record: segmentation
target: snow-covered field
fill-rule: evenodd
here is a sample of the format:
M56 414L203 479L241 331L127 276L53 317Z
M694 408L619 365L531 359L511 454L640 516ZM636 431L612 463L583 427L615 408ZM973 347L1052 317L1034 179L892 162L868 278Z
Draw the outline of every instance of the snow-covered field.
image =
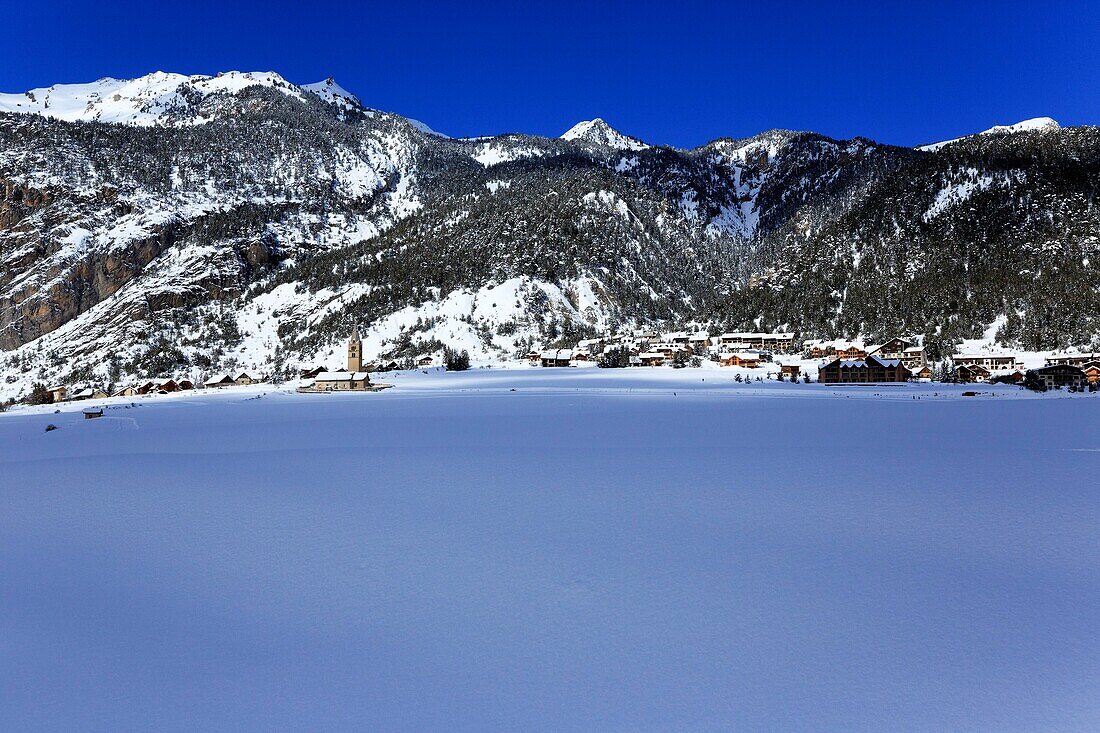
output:
M1012 388L921 386L840 388L821 385L737 384L718 370L488 369L385 375L396 388L375 394L303 395L268 387L106 402L105 417L84 421L77 406L17 409L0 416L0 714L10 730L1098 730L1100 718L1100 395L1030 395Z

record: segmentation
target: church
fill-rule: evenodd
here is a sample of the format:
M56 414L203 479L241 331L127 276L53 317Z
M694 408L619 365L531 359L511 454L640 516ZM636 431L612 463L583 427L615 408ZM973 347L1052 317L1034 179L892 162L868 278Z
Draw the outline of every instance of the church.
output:
M363 346L357 325L353 330L347 345L347 370L334 372L324 371L318 372L311 383L303 383L298 391L323 392L348 391L374 391L368 373L363 370Z

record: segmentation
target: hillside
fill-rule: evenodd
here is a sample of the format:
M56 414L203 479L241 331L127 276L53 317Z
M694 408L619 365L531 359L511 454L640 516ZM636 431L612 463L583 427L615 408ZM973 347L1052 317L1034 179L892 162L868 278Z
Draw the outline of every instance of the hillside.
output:
M880 338L899 331L928 334L932 343L979 337L992 327L1004 343L1037 349L1094 344L1098 335L1095 192L1100 179L1100 132L1030 123L915 149L777 130L683 150L641 142L598 120L580 123L560 138L514 135L450 140L418 122L368 108L333 80L298 86L271 72L192 76L158 73L140 79L54 86L0 99L0 394L17 395L33 381L123 380L133 376L196 374L240 366L268 373L332 357L353 325L361 325L370 355L402 357L453 343L484 359L508 358L518 350L627 325L699 323L717 328L794 330L801 336Z

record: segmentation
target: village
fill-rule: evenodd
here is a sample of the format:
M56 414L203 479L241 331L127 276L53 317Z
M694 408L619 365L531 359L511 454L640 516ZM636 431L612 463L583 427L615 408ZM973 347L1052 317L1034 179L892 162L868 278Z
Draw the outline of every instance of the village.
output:
M1012 384L1041 389L1097 390L1100 386L1100 353L1069 353L1046 356L1042 366L1026 369L1022 355L1005 351L957 353L936 365L928 358L920 336L894 337L880 344L866 344L857 340L798 340L792 332L726 332L715 336L702 332L634 330L629 332L579 340L572 348L532 350L522 360L531 366L547 368L578 367L686 368L703 366L733 369L736 381L780 381L842 385L924 382ZM220 390L266 382L262 374L241 370L217 374L197 382L184 378L149 379L110 388L86 385L47 387L44 402L56 403L119 397L159 396L195 390ZM298 393L377 392L393 385L373 382L370 375L400 370L403 364L395 360L366 361L359 329L354 328L346 344L346 369L331 369L321 364L300 367L296 387ZM423 354L410 361L418 370L442 365L437 354Z
M530 364L545 367L564 367L594 364L607 367L680 367L710 365L762 371L757 381L769 378L810 383L816 370L816 381L825 384L882 384L912 382L989 383L1026 385L1041 389L1096 390L1100 384L1100 353L1050 355L1043 365L1028 370L1020 353L1003 352L956 352L936 366L929 359L920 336L895 337L878 344L865 344L861 341L812 339L801 342L790 332L728 332L713 336L707 332L690 333L683 331L660 333L645 329L598 338L579 340L574 348L533 351L525 356Z

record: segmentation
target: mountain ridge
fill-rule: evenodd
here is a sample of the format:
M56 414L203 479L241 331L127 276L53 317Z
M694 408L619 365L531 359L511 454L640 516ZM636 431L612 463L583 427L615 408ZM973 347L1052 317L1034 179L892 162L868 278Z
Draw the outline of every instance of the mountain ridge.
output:
M347 331L361 323L369 353L401 357L450 343L486 359L506 358L525 348L630 325L687 323L742 329L784 328L810 338L920 332L946 343L979 336L995 324L1003 341L1047 348L1090 344L1100 329L1094 317L1098 223L1091 203L1100 177L1100 145L1095 128L1050 128L962 138L934 152L776 129L747 138L720 138L688 151L665 146L624 147L604 120L591 120L571 140L518 134L466 139L443 138L414 121L367 107L331 79L301 88L274 76L174 77L135 87L136 100L99 97L76 112L95 119L71 121L31 113L0 115L0 390L17 394L33 380L167 374L236 366L266 370L334 358Z

